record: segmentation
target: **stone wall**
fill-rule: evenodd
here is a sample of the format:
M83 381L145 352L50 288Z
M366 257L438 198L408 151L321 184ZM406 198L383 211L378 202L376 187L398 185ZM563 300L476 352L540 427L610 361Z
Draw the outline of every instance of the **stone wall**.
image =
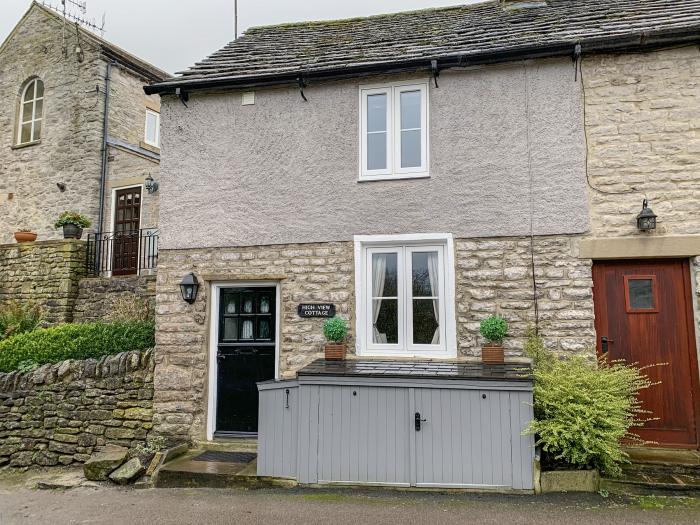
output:
M131 447L144 442L152 427L152 382L153 360L151 350L143 353L131 352L105 357L99 360L69 361L42 367L27 373L0 374L0 466L7 464L12 467L67 465L86 461L96 447L111 443Z
M152 276L132 276L105 278L84 278L80 280L78 294L74 308L74 322L87 322L103 320L109 311L115 299L126 297L128 298L135 297L147 300L154 311L155 308L156 277Z
M93 222L93 230L98 229L106 68L108 60L100 43L81 32L80 46L85 53L81 62L73 51L78 43L75 30L67 31L61 17L35 2L0 49L0 98L4 102L0 109L0 244L12 242L12 233L24 227L39 233L39 240L60 239L61 231L53 228L53 223L62 211L75 210L87 215ZM119 61L112 70L109 137L129 144L130 149L139 149L144 138L146 107L159 110L159 97L145 95L142 86L149 82L124 61ZM44 84L44 113L41 141L17 147L16 127L21 93L28 79L40 78ZM142 183L148 173L158 180L158 158L150 160L124 149L117 153L111 148L113 161L108 168L108 187L105 193L106 208L111 204L111 189ZM156 227L157 194L144 201L145 227ZM111 229L111 211L106 209L105 228ZM166 76L152 68L148 68L153 75ZM68 54L64 56L62 48L64 39Z
M353 242L256 247L189 250L165 250L160 253L157 292L157 349L155 377L155 429L164 435L203 439L205 434L208 365L209 295L206 281L202 283L196 304L190 306L182 300L178 284L184 275L192 271L203 281L271 280L281 282L281 321L280 372L283 377L293 377L297 370L323 354L322 319L302 319L297 316L297 305L302 302L334 302L340 316L350 321L349 352L354 353L355 294ZM456 304L459 357L465 359L480 356L479 322L490 314L501 313L511 324L511 338L506 341L510 357L520 356L527 325L534 325L534 308L529 238L486 239L456 239ZM555 236L536 238L534 243L541 332L555 349L562 351L582 350L594 346L591 263L576 256L578 237Z
M482 340L479 332L480 321L489 315L498 313L509 322L509 336L504 342L508 357L521 357L527 329L535 326L535 310L533 288L531 246L529 237L490 239L457 240L455 244L456 254L456 302L459 356L480 357ZM550 237L534 237L534 249L535 281L537 288L539 331L549 347L560 352L594 351L595 339L592 288L591 261L577 258L579 237L554 236Z
M646 235L637 231L635 220L645 194L649 199L650 205L658 216L658 228L651 236L700 234L700 93L700 51L696 45L684 48L645 53L590 56L583 61L583 82L585 90L585 122L588 138L588 172L592 186L612 194L589 190L592 236L615 236Z
M639 237L649 243L673 236L700 236L700 66L700 50L697 45L646 53L592 56L583 60L583 80L585 95L585 122L588 138L588 170L592 186L600 191L589 189L592 237ZM638 232L635 219L645 195L649 200L650 206L658 216L656 230L652 232ZM685 251L686 256L696 256L691 260L695 298L695 329L700 347L700 254Z
M50 324L73 321L73 310L78 294L78 283L85 270L85 241L64 240L0 245L0 304L11 300L26 301L33 301L43 306L45 310L45 321Z
M0 100L5 101L0 108L0 244L12 242L12 233L21 228L30 228L39 233L39 240L59 239L62 235L52 224L63 210L74 210L83 213L96 222L98 214L102 135L103 94L95 89L103 84L105 65L96 47L83 41L84 59L81 63L71 51L66 58L62 52L62 38L63 24L41 7L35 5L6 42L0 54L2 77L0 84ZM23 85L32 77L39 77L44 83L44 116L41 141L15 149L17 112ZM66 47L72 51L77 46L76 31L66 31ZM65 184L65 192L58 188L58 183Z

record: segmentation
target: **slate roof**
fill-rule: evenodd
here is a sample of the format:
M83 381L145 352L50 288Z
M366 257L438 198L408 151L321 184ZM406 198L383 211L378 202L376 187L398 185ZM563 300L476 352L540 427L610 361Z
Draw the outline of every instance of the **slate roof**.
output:
M300 23L251 28L241 37L161 86L187 85L192 86L214 80L229 80L236 84L254 77L266 76L271 78L301 71L308 73L356 68L371 65L388 65L414 60L461 56L468 60L479 55L520 51L534 47L542 49L566 46L572 54L575 43L581 43L584 53L591 45L622 38L645 36L650 39L658 32L700 36L700 0L549 0L531 8L506 8L497 0L492 0L484 3L343 20Z

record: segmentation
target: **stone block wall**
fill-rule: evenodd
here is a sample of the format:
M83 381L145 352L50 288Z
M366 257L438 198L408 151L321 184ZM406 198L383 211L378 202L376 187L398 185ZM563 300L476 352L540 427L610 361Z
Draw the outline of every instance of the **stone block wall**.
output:
M590 56L583 61L583 80L585 95L585 122L588 138L588 169L591 185L605 193L589 189L592 237L640 237L646 240L661 240L665 236L700 235L700 49L695 46L636 54ZM635 219L645 195L649 200L650 206L658 216L657 229L651 232L638 232ZM691 260L695 297L695 331L700 346L700 264L696 253L688 253L695 256Z
M85 272L85 241L62 240L0 245L0 304L12 300L33 301L43 306L45 310L45 321L49 324L73 321L73 310L78 294L78 284L81 277Z
M109 443L131 447L144 442L152 427L153 369L154 365L152 351L142 352L129 352L96 360L70 361L43 366L31 372L0 374L0 465L17 467L67 465L86 461L96 447Z
M12 242L13 232L20 228L30 228L39 233L39 240L59 239L62 235L60 231L53 228L53 223L62 211L73 210L84 213L94 221L98 218L102 133L103 95L95 88L104 84L105 63L96 47L83 41L84 59L81 63L73 52L64 58L62 50L63 23L40 7L34 7L5 43L0 59L2 74L0 97L4 102L0 110L0 244ZM32 77L39 77L44 83L44 115L41 142L15 149L17 112L23 85ZM65 31L65 46L72 51L78 43L75 30ZM57 183L65 184L65 191L60 190Z
M354 354L355 294L353 242L307 244L189 250L165 250L160 253L157 290L156 331L157 348L155 378L155 430L165 435L181 438L203 439L205 435L208 362L209 309L211 305L207 281L235 281L268 280L281 282L281 317L280 374L292 378L297 370L323 354L322 319L302 319L297 316L297 304L304 302L330 302L335 304L339 315L350 321L349 353ZM529 237L488 239L459 239L455 241L457 334L460 359L480 356L479 322L490 314L500 313L511 323L511 337L506 341L510 357L520 356L526 328L535 323ZM538 290L540 327L549 344L560 351L580 351L594 346L591 262L577 258L577 236L535 237L535 274ZM188 272L195 272L202 284L196 303L188 306L180 297L179 282Z
M614 55L596 55L583 59L583 81L585 92L585 123L588 139L588 172L592 186L607 192L629 192L622 194L589 191L592 235L596 237L642 235L636 228L635 218L641 207L642 199L647 196L654 211L659 217L657 230L650 235L680 235L700 233L700 79L700 49L696 46L645 53Z
M81 279L78 286L78 294L74 308L74 322L89 322L103 320L116 299L123 297L136 297L147 300L155 311L156 276L130 276L106 278L102 277Z
M224 281L281 280L281 369L287 376L322 354L321 319L308 320L297 317L296 306L299 302L331 302L336 304L338 316L351 320L354 315L353 243L323 243L325 244L281 245L262 247L160 251L157 284L156 334L155 411L154 424L158 433L179 438L204 438L206 410L208 311L209 298L206 283L202 282L196 303L190 306L182 300L178 284L186 273L195 272L201 280ZM354 342L351 323L350 346Z
M479 332L480 321L489 315L498 313L509 322L509 337L503 342L509 357L521 356L527 328L535 326L535 312L531 248L530 238L513 238L461 240L455 241L456 277L456 303L459 356L480 357L483 340ZM579 237L553 236L533 238L534 268L538 308L539 332L551 348L560 352L594 351L595 343L591 261L577 258Z

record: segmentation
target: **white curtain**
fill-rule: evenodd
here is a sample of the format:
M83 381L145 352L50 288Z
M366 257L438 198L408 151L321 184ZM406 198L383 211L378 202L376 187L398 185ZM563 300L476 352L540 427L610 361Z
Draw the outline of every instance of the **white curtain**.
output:
M243 323L242 331L242 335L241 339L252 339L253 337L253 322L250 320L245 320Z
M372 291L373 297L380 297L383 295L386 273L387 259L385 254L374 254L372 260ZM382 305L382 298L373 299L373 343L386 343L387 339L386 335L379 332L376 325Z
M435 345L440 343L440 328L439 305L439 279L438 252L432 252L428 254L428 270L431 289L431 295L436 298L432 299L433 305L434 315L438 325L433 336L431 344Z

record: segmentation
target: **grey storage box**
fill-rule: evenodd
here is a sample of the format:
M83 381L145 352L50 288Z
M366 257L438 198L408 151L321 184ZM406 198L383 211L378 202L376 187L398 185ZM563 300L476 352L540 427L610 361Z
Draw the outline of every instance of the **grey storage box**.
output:
M522 433L533 417L531 376L526 365L488 365L464 363L380 361L351 361L335 362L319 360L301 370L294 381L270 381L259 384L260 402L258 448L258 475L293 478L304 484L327 484L334 483L529 491L533 489L534 439Z

